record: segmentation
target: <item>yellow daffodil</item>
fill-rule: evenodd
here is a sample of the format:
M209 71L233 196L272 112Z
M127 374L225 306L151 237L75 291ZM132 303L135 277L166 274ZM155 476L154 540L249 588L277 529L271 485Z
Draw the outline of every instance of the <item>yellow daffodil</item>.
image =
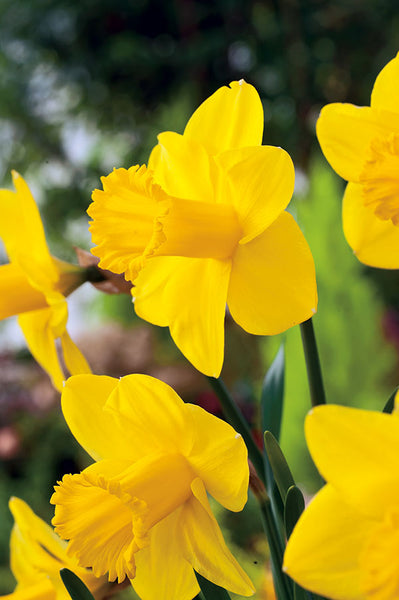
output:
M104 190L95 190L88 212L93 220L90 228L95 246L93 253L101 259L99 265L117 273L125 273L126 278L134 283L133 293L137 315L154 324L169 327L175 343L196 368L208 375L219 376L222 367L224 350L224 321L226 302L234 320L249 333L263 335L276 334L311 317L316 310L317 298L313 260L307 243L293 218L285 209L290 201L294 185L294 168L289 155L279 147L261 146L264 120L262 104L256 90L243 80L221 88L203 103L190 118L183 135L166 131L158 136L158 144L152 151L148 165L115 170L102 180Z
M292 578L305 588L334 600L393 600L399 597L399 477L397 464L399 453L399 414L387 414L330 405L314 408L307 418L305 430L308 446L317 467L327 483L311 502L299 520L288 542L284 561L285 569Z
M317 135L324 155L338 174L349 182L345 194L343 204L343 225L346 239L359 260L368 265L381 268L399 269L399 54L389 62L378 75L373 88L370 107L360 107L349 104L332 103L323 108L317 123Z
M86 585L97 599L105 597L110 590L110 585L105 578L97 578L89 571L78 566L76 559L67 555L66 550L67 543L60 539L49 526L36 515L25 502L17 498L11 498L9 505L15 521L10 540L10 559L11 569L17 581L17 586L14 592L5 596L1 596L2 600L71 600L59 575L60 569L67 568L74 572Z
M76 556L82 566L91 567L97 577L109 572L109 580L123 581L127 575L142 600L190 600L200 591L193 569L216 584L248 597L254 592L251 582L227 548L208 501L207 492L229 510L240 511L246 502L249 475L246 447L241 437L229 425L195 405L185 404L167 384L146 375L130 375L118 380L107 376L79 375L68 379L62 395L62 409L68 425L78 441L97 462L78 474L65 476L55 489L51 502L56 505L53 523L59 536L69 540L68 553Z
M0 237L4 245L11 263L0 266L0 319L19 314L18 321L26 339L29 349L36 360L49 374L55 387L61 392L64 376L57 353L56 339L60 338L64 361L69 371L74 374L91 372L89 366L81 353L71 339L66 329L68 311L65 297L84 282L84 269L56 259L50 255L38 209L25 180L17 173L13 171L13 179L16 191L0 190L0 206L1 210L0 229Z

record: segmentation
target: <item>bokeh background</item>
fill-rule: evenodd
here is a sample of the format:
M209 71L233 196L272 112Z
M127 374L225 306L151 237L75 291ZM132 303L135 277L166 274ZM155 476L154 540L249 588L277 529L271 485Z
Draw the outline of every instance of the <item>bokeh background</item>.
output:
M265 143L285 147L296 165L296 190L291 208L310 243L316 263L320 302L314 322L320 350L328 401L380 410L397 384L399 341L399 272L368 269L357 262L343 238L340 211L344 185L322 157L315 135L315 122L322 105L335 101L368 104L375 76L399 49L399 12L396 0L211 0L78 0L0 0L0 186L11 187L10 169L16 169L26 178L40 206L52 252L60 258L74 260L73 245L90 249L86 210L93 189L100 186L100 177L117 167L145 162L161 130L181 131L194 108L219 87L242 77L257 87L265 110ZM48 503L54 481L87 465L88 459L67 430L60 413L59 398L40 368L33 363L13 318L0 325L0 593L10 592L15 584L8 567L8 540L12 522L7 506L10 494L24 498L40 516L49 520L53 511ZM119 376L133 372L148 373L169 382L187 401L196 402L219 415L219 406L204 377L195 372L170 341L168 330L152 327L136 318L128 296L107 297L87 284L70 298L71 331L97 373ZM302 423L310 403L298 328L269 340L246 335L227 318L227 349L223 375L260 440L258 413L261 382L280 344L285 341L287 369L282 444L297 481L308 495L321 484L306 450ZM242 515L220 515L227 534L258 583L258 598L273 598L268 576L262 565L267 552L252 499Z

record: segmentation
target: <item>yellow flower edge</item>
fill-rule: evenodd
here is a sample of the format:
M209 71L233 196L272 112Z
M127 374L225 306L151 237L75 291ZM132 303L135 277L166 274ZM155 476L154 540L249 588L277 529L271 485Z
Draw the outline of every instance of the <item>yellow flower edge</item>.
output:
M55 489L51 501L55 506L54 527L62 538L69 540L68 553L76 558L81 566L90 567L97 577L108 573L109 580L123 581L127 576L142 600L181 598L191 600L200 590L193 569L215 583L236 593L247 596L255 592L252 583L228 549L209 505L206 491L230 510L240 511L246 502L249 476L246 447L241 437L229 425L196 406L184 403L171 388L164 383L146 375L130 375L118 380L106 376L80 375L69 378L62 394L62 409L67 422L75 438L97 461L79 474L65 476Z
M399 450L399 420L396 412L392 415L332 405L314 408L306 419L306 437L313 460L327 483L311 502L300 518L288 542L284 558L284 570L303 587L334 600L387 600L398 597L399 592L398 564L396 558L399 541L399 480L396 467L396 457Z
M13 593L1 597L5 600L33 600L41 598L61 600L67 600L68 596L59 574L60 569L67 568L74 572L86 585L97 600L101 600L109 593L110 585L104 577L98 579L89 571L78 566L76 560L68 556L66 550L67 544L54 533L53 529L37 516L23 500L14 497L10 499L9 506L14 518L14 524L10 539L10 566L17 583L17 587Z
M263 107L254 87L241 80L219 89L197 109L187 124L184 135L166 131L158 136L158 145L153 149L147 167L136 165L128 169L117 169L102 179L103 189L94 191L88 213L92 219L90 229L95 247L92 252L100 258L99 266L124 275L135 284L132 290L136 313L142 318L154 324L169 327L173 340L190 362L204 374L216 377L220 375L224 354L224 318L227 303L234 320L249 333L260 335L275 335L309 318L317 311L317 293L313 258L303 235L296 223L285 210L291 198L294 185L294 168L289 155L280 148L261 146L263 127Z
M5 246L10 262L0 266L0 319L19 314L18 321L24 335L29 349L36 360L50 376L55 387L61 391L65 376L57 353L56 340L60 339L65 363L69 371L74 374L91 372L89 366L80 351L71 339L66 328L68 313L67 303L65 297L84 282L83 272L81 268L59 260L51 256L46 243L44 231L38 208L24 179L17 172L12 171L15 192L0 189L0 205L2 216L0 223L0 236Z
M317 122L316 130L321 148L326 158L337 173L349 182L345 195L343 206L343 222L345 237L359 260L368 265L379 268L399 269L399 85L399 54L380 71L374 85L369 107L360 107L349 104L332 103L324 107Z

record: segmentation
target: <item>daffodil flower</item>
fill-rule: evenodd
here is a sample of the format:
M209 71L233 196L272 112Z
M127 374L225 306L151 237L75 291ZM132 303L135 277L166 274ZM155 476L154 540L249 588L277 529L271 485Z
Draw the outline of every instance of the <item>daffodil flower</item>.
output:
M399 54L380 71L373 88L370 107L360 107L349 104L332 103L322 109L316 128L318 138L324 155L338 174L349 182L343 201L343 227L347 241L360 261L374 267L393 269L399 269Z
M85 359L70 337L66 329L68 314L67 304L65 297L84 282L84 269L52 257L49 252L42 224L37 206L24 179L17 173L13 171L13 179L16 191L0 190L0 206L1 210L0 229L0 237L4 244L10 263L0 266L0 319L19 314L18 321L32 354L37 361L49 374L55 387L60 391L65 377L57 354L56 339L60 338L64 361L69 371L74 374L89 373L90 369Z
M305 429L308 446L317 467L327 483L311 502L299 520L288 542L284 560L284 568L291 577L305 588L334 600L392 600L399 597L399 477L397 464L399 453L399 420L397 412L392 415L344 407L330 405L314 408L307 417Z
M79 375L69 378L62 394L62 407L65 418L76 439L97 462L78 474L65 476L55 489L51 502L56 505L53 523L58 534L69 541L68 553L77 557L81 566L91 567L97 577L109 572L109 580L122 582L127 575L142 600L191 600L200 591L193 569L209 580L236 593L247 596L255 592L251 582L228 549L210 507L206 492L231 511L240 511L246 502L249 476L246 447L241 437L229 425L195 405L185 404L167 384L146 375L130 375L118 380L107 376Z
M158 144L152 151L148 165L115 170L102 180L104 190L95 190L88 212L93 220L90 228L95 246L93 253L101 259L99 265L116 273L123 273L132 283L136 314L153 324L169 327L174 342L197 369L208 375L218 377L222 367L224 351L224 322L226 303L234 320L249 333L264 335L276 334L311 317L317 305L314 265L310 250L296 222L285 209L291 198L294 185L294 168L289 155L279 147L261 146L264 120L262 104L256 90L243 80L221 88L203 103L189 119L183 135L166 131L158 136Z
M67 555L66 550L67 544L56 535L51 527L36 515L24 501L15 497L10 500L9 505L15 521L10 540L10 561L11 569L17 581L17 586L14 592L5 596L1 596L2 600L71 600L59 575L60 569L67 568L74 572L86 585L97 600L105 597L110 590L110 585L105 578L97 578L89 571L78 566L76 559Z

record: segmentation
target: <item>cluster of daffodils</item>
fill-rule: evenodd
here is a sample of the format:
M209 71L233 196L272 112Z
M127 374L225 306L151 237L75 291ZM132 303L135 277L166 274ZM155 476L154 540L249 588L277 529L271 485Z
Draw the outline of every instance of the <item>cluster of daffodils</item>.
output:
M66 474L56 487L50 502L55 505L54 530L40 520L22 500L14 498L9 503L16 522L11 537L11 567L18 584L10 599L63 600L69 597L59 571L64 567L74 572L98 600L106 597L123 582L131 584L142 600L192 600L201 590L196 574L221 587L246 597L254 594L254 586L227 547L209 503L208 494L228 510L242 511L247 499L249 481L248 442L227 423L183 400L166 384L146 375L129 375L119 380L90 372L90 367L67 332L67 296L88 278L85 269L57 260L49 252L38 210L24 179L14 172L15 192L0 190L0 232L10 263L0 266L0 318L16 314L33 356L42 365L61 394L62 412L72 433L95 462L76 475ZM309 246L291 214L286 210L294 188L294 168L289 155L280 148L262 145L264 116L260 99L254 87L240 80L218 90L195 111L182 134L163 132L146 165L116 169L102 180L103 190L95 190L89 210L94 255L100 259L99 267L124 276L130 283L136 314L155 325L169 327L171 337L189 361L201 372L217 379L224 360L224 320L227 306L233 319L250 334L273 335L311 319L317 308L315 269ZM396 463L399 452L399 413L381 414L330 405L315 407L306 420L306 435L313 459L327 483L298 520L287 546L283 566L278 558L282 535L262 482L267 481L261 453L254 488L260 499L270 543L278 600L293 600L300 589L293 580L309 591L338 600L392 600L399 597L399 578L396 555L399 547L399 502ZM376 80L369 108L335 103L323 109L316 129L322 149L334 168L348 181L343 207L344 230L349 243L361 262L382 268L399 268L399 57L387 64ZM288 515L295 490L291 485L281 497ZM56 345L61 344L62 362Z

